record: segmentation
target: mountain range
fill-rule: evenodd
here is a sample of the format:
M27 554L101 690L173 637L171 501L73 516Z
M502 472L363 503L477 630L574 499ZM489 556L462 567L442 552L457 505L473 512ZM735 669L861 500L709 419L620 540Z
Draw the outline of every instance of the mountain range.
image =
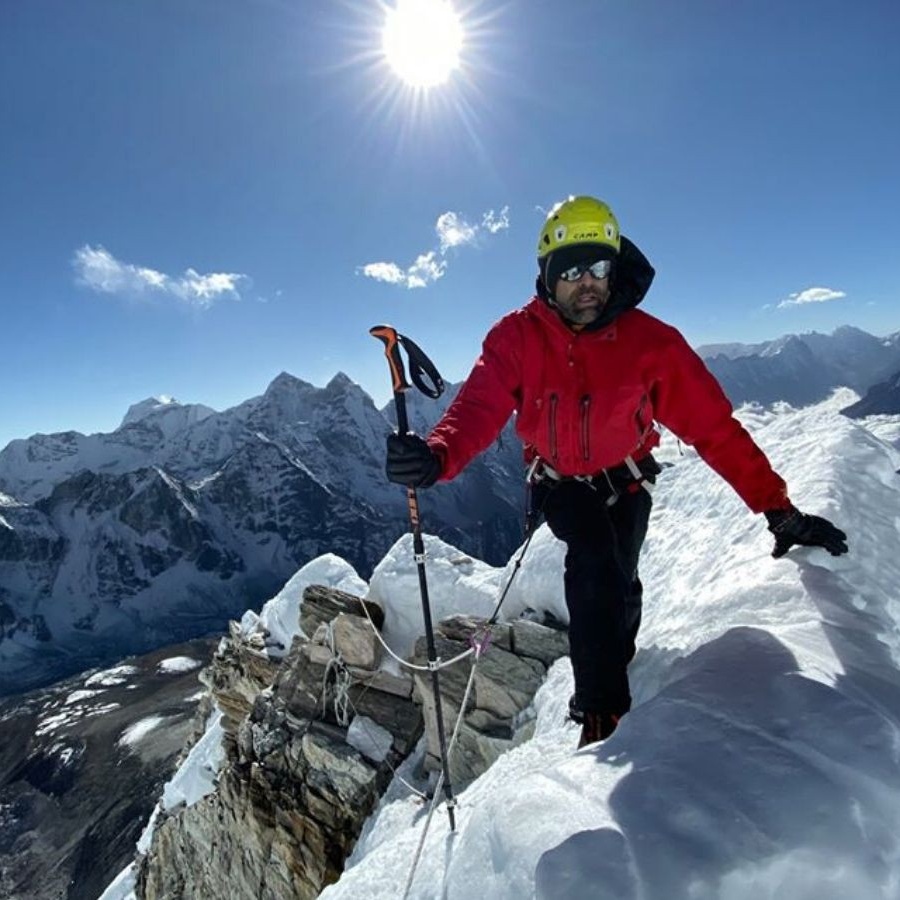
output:
M0 452L0 695L35 687L87 667L224 628L226 621L272 595L301 565L324 552L337 552L366 574L409 525L405 493L384 479L384 439L391 429L390 408L378 410L367 393L340 372L322 389L282 372L260 396L223 412L169 400L147 400L132 406L114 432L87 436L72 431L13 441ZM489 561L504 561L517 544L521 530L523 495L520 445L510 427L461 479L428 492L419 505L428 530ZM457 391L452 386L438 402L409 397L410 423L420 431L428 430Z
M795 406L807 405L824 399L837 387L845 386L863 394L872 386L900 372L900 331L885 337L877 337L852 326L842 326L829 335L814 332L788 335L761 344L712 344L696 348L735 406L747 402L769 403L785 401Z

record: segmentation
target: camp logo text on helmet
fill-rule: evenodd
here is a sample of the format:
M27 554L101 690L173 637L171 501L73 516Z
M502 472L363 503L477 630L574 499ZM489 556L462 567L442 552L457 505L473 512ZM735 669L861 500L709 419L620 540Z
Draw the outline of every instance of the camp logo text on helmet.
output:
M564 247L585 243L602 244L618 253L620 249L620 231L615 215L605 202L587 196L571 196L566 200L557 204L550 212L540 233L537 251L539 259Z

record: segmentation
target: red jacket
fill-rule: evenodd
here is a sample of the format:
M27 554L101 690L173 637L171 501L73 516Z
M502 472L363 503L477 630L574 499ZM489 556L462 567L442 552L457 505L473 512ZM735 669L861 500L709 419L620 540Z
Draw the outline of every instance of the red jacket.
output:
M690 446L734 488L753 512L788 507L787 487L752 438L732 415L732 406L714 377L676 329L633 307L622 312L609 324L596 330L572 331L544 300L536 296L526 306L503 317L486 336L482 353L457 397L427 439L443 462L442 480L450 480L495 439L513 411L517 412L516 429L529 452L537 453L562 475L590 475L621 464L629 454L638 460L660 443L654 421L662 424Z

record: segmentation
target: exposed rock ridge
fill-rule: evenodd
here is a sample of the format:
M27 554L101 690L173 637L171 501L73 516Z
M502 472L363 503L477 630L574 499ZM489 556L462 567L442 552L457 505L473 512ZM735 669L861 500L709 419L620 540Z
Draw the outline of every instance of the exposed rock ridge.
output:
M364 823L385 791L397 766L415 749L427 721L425 769L433 768L437 756L430 675L397 675L379 668L381 648L357 598L329 588L311 587L304 592L300 631L283 661L270 660L263 651L264 635L247 638L234 623L203 678L224 714L226 760L215 791L191 807L171 812L157 824L149 854L139 859L136 895L147 900L228 896L232 898L313 898L339 877ZM550 663L566 651L565 635L530 621L495 625L491 630L492 646L480 660L452 766L459 787L485 770L501 753L524 738L523 717ZM437 638L442 659L457 655L484 622L457 616L440 624ZM441 672L441 685L448 724L459 710L472 658ZM384 618L380 608L366 605L379 628Z

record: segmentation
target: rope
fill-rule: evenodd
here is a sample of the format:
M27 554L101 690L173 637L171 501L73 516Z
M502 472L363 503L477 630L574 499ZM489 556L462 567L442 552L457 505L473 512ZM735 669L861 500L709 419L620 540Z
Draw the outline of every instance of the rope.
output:
M483 629L471 637L471 648L443 665L449 665L474 653L474 659L458 714L447 750L447 757L450 758L456 743L474 682L477 666L481 656L486 650L490 642L490 626L496 623L500 611L537 529L532 528L517 558L512 572L491 615ZM444 773L442 770L435 787L427 818L420 837L407 880L402 899L407 900L421 857L433 814L439 802L444 779ZM374 624L369 616L370 622L374 628Z
M410 670L422 672L430 672L433 668L439 670L449 667L471 656L476 651L471 647L447 661L437 660L434 666L413 664L399 656L384 640L378 628L372 619L365 602L361 602L362 609L378 640L384 650L397 662L403 667ZM522 565L524 557L537 530L532 528L517 558L512 572L484 628L487 629L497 622L501 608L506 599L515 577Z
M399 656L384 640L378 628L372 619L365 602L361 602L361 606L381 646L389 655L403 667L414 671L429 672L433 669L440 670L451 666L470 656L475 651L471 648L446 661L437 660L434 666L428 665L419 665L411 663Z
M348 708L350 704L349 690L353 679L347 668L341 655L336 648L332 626L330 622L325 626L332 656L325 668L322 687L322 707L324 716L326 710L329 678L334 672L334 695L333 700L335 716L340 727L348 727L350 723Z
M486 624L487 629L496 623L502 606L512 585L513 581L521 566L525 555L536 532L537 528L532 528L517 558L512 572L491 615Z
M329 675L335 671L334 688L334 703L335 715L341 727L347 727L350 723L348 707L353 709L354 715L359 715L355 705L350 698L349 689L353 679L334 643L333 631L329 622L327 632L332 658L327 664L323 678L322 699L323 714L327 706ZM478 661L490 642L489 632L478 638L473 636L472 645L466 653L458 655L455 660L474 654L474 659L447 751L448 759L454 750L473 687ZM439 804L445 773L441 771L432 796L428 813L406 883L403 898L407 898L420 861L425 842L434 812ZM400 782L421 799L426 799L427 795L417 789L400 776L390 761L386 759L393 774ZM360 721L362 726L372 740L377 743L364 721ZM370 687L366 683L365 691Z
M428 813L425 824L422 831L408 876L403 895L403 900L407 900L418 865L422 855L425 841L435 809L436 809L440 799L440 792L443 785L444 776L442 771L437 782Z
M366 603L361 603L365 615L383 649L404 668L424 672L446 668L474 654L474 659L447 751L448 760L454 750L474 683L478 662L490 643L490 627L497 622L501 609L536 531L532 528L516 559L514 567L491 615L483 627L472 636L471 645L467 650L446 661L437 660L433 667L416 665L408 662L396 654L384 640L369 613ZM421 857L434 812L439 804L445 773L441 771L435 787L428 813L413 859L403 894L403 900L407 900ZM401 782L421 797L425 796L401 778Z
M422 854L424 845L434 812L439 803L444 780L444 773L442 769L436 784L426 820L413 859L403 894L403 900L407 900ZM447 750L447 756L449 760L455 746L474 682L477 666L481 656L487 645L487 641L473 643L472 652L475 656L458 714Z

